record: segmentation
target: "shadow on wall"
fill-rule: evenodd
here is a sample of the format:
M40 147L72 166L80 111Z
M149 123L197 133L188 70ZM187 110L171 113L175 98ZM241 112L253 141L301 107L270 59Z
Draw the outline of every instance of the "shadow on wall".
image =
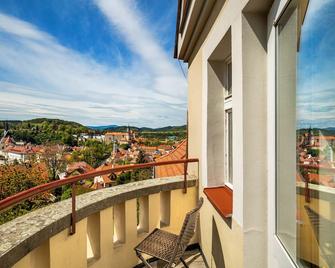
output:
M215 264L215 267L225 268L225 263L224 259L223 252L218 231L217 226L215 222L214 218L212 218L212 256L214 260Z

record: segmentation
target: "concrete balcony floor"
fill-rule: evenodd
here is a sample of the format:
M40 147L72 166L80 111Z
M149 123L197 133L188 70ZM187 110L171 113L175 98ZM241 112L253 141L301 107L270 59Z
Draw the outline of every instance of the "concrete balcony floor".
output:
M190 268L205 268L207 267L205 263L204 259L202 255L199 251L200 250L193 250L185 252L184 257L184 259L187 264ZM162 268L167 263L160 263L156 261L156 262L149 263L155 268ZM184 265L181 263L176 266L178 268L184 268Z

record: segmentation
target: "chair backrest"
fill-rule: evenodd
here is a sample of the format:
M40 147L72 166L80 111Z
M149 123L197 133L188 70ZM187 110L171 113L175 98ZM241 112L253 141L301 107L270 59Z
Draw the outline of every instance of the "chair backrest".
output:
M192 210L186 214L180 233L178 238L177 245L174 252L173 257L170 263L171 263L177 260L182 256L188 245L192 237L194 236L196 229L200 209L203 204L203 198L201 197L198 202L197 206Z

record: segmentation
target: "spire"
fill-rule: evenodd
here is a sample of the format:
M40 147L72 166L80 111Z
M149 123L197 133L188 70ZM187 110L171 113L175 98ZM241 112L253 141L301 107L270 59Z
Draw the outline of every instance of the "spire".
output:
M9 130L9 126L7 121L6 121L2 124L4 124L3 136L1 137L0 138L0 143L2 143L4 139L5 139L7 135Z

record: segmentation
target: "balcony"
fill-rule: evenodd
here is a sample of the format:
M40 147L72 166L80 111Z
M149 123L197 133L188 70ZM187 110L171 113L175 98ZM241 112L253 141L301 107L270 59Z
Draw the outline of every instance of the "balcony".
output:
M0 226L1 243L0 248L0 267L133 267L139 264L133 248L149 233L155 228L160 228L178 234L186 213L195 207L198 199L197 178L190 175L146 180L94 191L63 201L42 208L15 219ZM197 253L189 258L190 262L194 261L193 267L204 267L202 259ZM198 236L192 238L191 244L197 244ZM79 180L83 175L67 179L68 180ZM29 194L25 193L21 198L26 198ZM13 199L9 202L18 202Z

